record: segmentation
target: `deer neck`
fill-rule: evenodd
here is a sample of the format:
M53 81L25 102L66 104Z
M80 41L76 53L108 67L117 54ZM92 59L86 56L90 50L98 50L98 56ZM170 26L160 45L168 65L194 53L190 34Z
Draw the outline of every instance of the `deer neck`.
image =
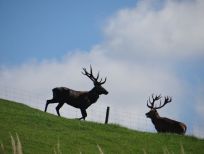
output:
M88 96L91 102L94 103L98 100L99 96L99 95L95 88L93 88L93 89L89 91L89 96Z
M155 113L155 115L151 117L152 123L155 124L156 124L158 120L160 117L158 113Z

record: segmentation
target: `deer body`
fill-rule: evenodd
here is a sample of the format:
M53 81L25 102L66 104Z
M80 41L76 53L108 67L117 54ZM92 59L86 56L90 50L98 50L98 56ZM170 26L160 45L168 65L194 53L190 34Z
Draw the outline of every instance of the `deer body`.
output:
M81 111L82 117L78 119L85 119L87 116L86 109L91 105L96 102L101 94L103 94L107 95L108 93L101 85L105 83L106 82L106 78L102 83L102 78L100 82L97 81L99 76L99 73L96 79L93 75L92 73L92 69L90 66L91 73L88 73L85 68L84 70L85 74L84 72L83 74L89 77L94 83L94 87L89 91L77 91L64 87L57 87L52 90L53 94L53 99L47 101L45 108L45 113L47 110L47 108L50 103L58 103L56 110L59 117L60 115L59 110L64 104L65 103L76 108L79 108Z
M160 102L160 106L158 107L154 107L154 103L155 101L160 99L161 97L162 96L157 96L154 98L152 94L152 97L153 101L151 102L149 98L149 101L151 105L148 105L148 102L147 105L151 110L147 113L146 114L147 117L150 118L155 127L155 130L156 128L157 132L170 133L185 134L187 128L185 124L181 122L176 121L165 117L160 117L156 109L162 108L164 106L168 103L172 101L173 100L169 97L165 97L165 100L163 105L161 105L161 100Z
M97 94L93 91L95 90L85 91L77 91L64 87L57 87L52 90L53 92L53 98L52 100L55 100L59 102L65 102L70 105L76 108L82 108L87 109L89 106L97 101L99 97L99 94ZM47 100L50 101L52 101L51 100Z
M170 133L185 134L186 130L186 126L185 124L171 119L164 117L160 117L158 113L153 116L151 117L148 116L150 115L146 114L147 117L151 118L152 123L154 124L155 128L157 131L158 132L168 133L168 132Z

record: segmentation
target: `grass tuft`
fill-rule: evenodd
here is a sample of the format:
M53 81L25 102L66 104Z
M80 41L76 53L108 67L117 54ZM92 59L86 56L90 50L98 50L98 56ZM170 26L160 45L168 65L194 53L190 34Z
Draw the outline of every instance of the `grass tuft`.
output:
M11 142L13 153L14 154L23 154L22 150L22 146L19 138L17 132L16 135L16 142L14 138L10 133L11 141Z
M54 154L62 154L61 150L60 149L60 144L59 139L58 137L58 142L57 143L54 147Z
M1 142L1 153L4 154L5 154L5 149L3 144Z
M17 141L16 145L17 149L15 150L17 150L17 154L23 154L22 150L22 146L18 135L16 132L16 137Z
M142 149L143 153L146 154L147 154L146 150L144 149Z
M104 154L102 149L97 143L97 147L100 153L100 154Z
M181 154L185 154L185 152L184 148L182 144L180 144L181 152Z

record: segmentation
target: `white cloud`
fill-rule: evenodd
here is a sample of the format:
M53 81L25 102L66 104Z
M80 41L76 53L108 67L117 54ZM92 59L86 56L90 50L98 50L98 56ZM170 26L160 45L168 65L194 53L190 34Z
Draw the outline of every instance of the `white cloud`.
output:
M105 29L107 40L108 48L112 50L110 54L114 56L112 57L119 56L126 57L129 61L133 56L133 60L138 57L139 58L150 58L154 57L175 59L188 58L192 56L199 56L204 54L203 49L204 31L202 27L204 27L204 21L203 17L204 13L204 5L203 1L184 2L167 1L161 9L156 10L152 7L152 3L148 3L144 1L135 8L137 9L128 9L122 10L109 20L108 25Z
M204 21L203 17L204 13L204 1L166 1L161 8L155 9L150 1L141 1L135 8L122 10L109 19L104 29L105 37L105 41L100 44L94 46L91 51L87 52L77 51L67 55L62 59L47 60L40 62L33 62L12 68L7 68L1 69L0 76L1 83L6 86L29 91L33 93L42 95L44 99L51 96L51 89L56 86L64 86L78 90L88 90L92 88L92 84L90 80L81 74L82 67L88 67L91 63L96 74L100 69L101 77L107 76L107 82L104 86L110 93L106 96L102 96L96 104L89 109L90 118L96 115L95 109L103 108L104 109L106 105L111 106L112 119L117 119L123 113L131 114L132 119L136 114L141 118L140 121L133 121L126 123L131 120L125 116L126 122L120 122L128 125L135 123L134 127L141 125L148 125L148 127L153 127L149 119L146 119L144 115L148 110L146 106L146 101L149 95L153 93L173 96L173 102L160 111L161 115L169 116L176 119L185 121L190 119L192 115L187 115L190 114L181 107L185 105L185 97L195 97L188 95L191 83L184 77L179 76L177 68L181 60L187 62L193 57L200 57L204 56L204 48L203 44L204 36ZM61 112L68 115L70 108L64 107ZM45 104L40 104L36 106L42 110ZM49 110L55 113L54 108L50 106ZM117 114L114 110L118 110Z

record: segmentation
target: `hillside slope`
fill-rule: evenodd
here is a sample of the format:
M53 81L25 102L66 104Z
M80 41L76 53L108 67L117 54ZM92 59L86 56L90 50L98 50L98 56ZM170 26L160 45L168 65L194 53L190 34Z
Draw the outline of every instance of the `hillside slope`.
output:
M74 120L58 117L27 106L22 104L0 99L0 144L4 144L4 150L8 153L12 153L11 139L10 135L16 136L17 133L22 144L23 153L28 154L49 154L54 153L54 149L57 149L57 143L62 154L74 153L92 153L99 153L98 144L105 154L111 154L109 153L117 154L121 153L125 154L134 153L155 153L157 154L167 152L181 153L182 149L181 144L186 153L204 154L204 140L199 139L192 137L167 134L144 133L131 130L115 125L107 125L83 121ZM0 148L0 154L2 149Z

